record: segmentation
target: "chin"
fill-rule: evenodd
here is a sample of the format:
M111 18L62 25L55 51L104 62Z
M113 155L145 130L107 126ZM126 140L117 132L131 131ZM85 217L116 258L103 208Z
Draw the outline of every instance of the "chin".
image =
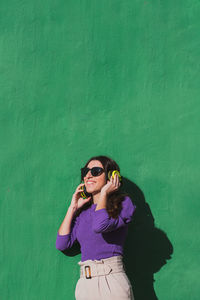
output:
M90 188L86 187L86 191L89 193L93 193L94 191L94 189L93 189L89 187Z
M88 188L86 189L88 193L95 194L99 193L100 191L92 188Z

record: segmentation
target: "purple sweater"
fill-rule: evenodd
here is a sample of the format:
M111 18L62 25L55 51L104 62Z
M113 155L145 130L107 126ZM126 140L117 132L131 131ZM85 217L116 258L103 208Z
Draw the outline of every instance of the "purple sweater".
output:
M136 208L132 201L130 197L126 196L122 202L122 209L117 219L110 217L109 216L105 208L100 209L95 211L97 204L93 204L87 209L82 211L79 216L73 218L71 226L71 233L64 235L60 235L57 231L56 248L60 251L71 248L73 244L76 240L79 242L81 250L81 261L89 260L97 260L110 257L119 255L123 255L123 248L128 229L128 225L131 221Z

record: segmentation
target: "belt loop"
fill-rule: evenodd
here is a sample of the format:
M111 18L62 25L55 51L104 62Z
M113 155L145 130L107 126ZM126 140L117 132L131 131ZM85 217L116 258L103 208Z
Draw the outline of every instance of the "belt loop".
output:
M108 275L112 270L111 266L108 264L104 264L104 269L105 275Z

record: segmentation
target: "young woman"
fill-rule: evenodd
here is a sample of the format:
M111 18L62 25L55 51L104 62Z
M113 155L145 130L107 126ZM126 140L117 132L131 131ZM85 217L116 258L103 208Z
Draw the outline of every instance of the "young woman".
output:
M71 248L75 241L79 242L81 250L81 259L78 263L80 267L80 277L76 285L75 294L76 300L134 300L134 298L131 284L125 272L123 261L123 247L127 233L128 225L131 221L136 208L128 194L120 192L121 182L119 176L115 173L114 178L111 176L109 181L108 172L115 170L120 171L118 164L110 158L105 156L96 156L89 159L85 165L81 170L81 179L84 183L79 184L74 193L69 207L65 217L57 233L56 248L61 251ZM84 199L81 195L84 184L90 196Z

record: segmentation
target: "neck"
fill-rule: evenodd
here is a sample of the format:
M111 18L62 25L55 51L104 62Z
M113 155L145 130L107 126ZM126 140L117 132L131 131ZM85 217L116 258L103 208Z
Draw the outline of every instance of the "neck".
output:
M96 194L93 194L93 204L97 204L99 200L100 196L100 192Z

